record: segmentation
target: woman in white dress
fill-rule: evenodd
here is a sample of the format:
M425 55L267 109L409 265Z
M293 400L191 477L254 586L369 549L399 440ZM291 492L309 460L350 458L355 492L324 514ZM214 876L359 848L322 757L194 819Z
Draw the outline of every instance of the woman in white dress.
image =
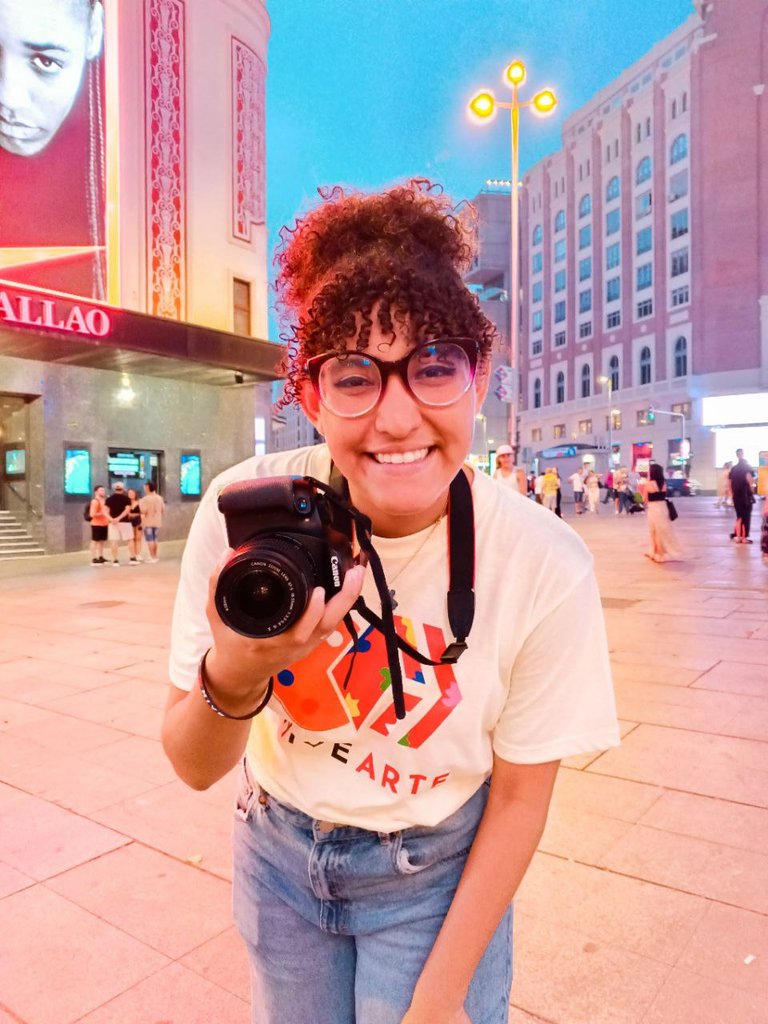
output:
M647 558L658 563L683 560L668 511L664 471L659 464L651 462L648 481L642 483L641 489L645 503L649 531L650 547L644 554Z

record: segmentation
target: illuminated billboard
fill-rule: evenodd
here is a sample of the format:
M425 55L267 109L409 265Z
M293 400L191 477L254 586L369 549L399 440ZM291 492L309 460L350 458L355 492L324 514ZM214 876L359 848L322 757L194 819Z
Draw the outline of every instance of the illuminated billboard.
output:
M108 6L117 0L0 0L0 279L99 300L108 299L107 266L108 117L107 106Z

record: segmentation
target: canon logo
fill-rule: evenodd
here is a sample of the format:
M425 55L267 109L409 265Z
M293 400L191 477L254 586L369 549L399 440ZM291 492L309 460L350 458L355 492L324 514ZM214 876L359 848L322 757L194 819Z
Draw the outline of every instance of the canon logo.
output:
M83 307L57 299L15 294L7 290L0 290L0 320L12 325L48 328L88 337L102 338L110 334L112 327L111 318L105 310L97 307Z
M341 581L339 563L339 557L335 554L331 556L331 570L334 585L336 589L341 589Z

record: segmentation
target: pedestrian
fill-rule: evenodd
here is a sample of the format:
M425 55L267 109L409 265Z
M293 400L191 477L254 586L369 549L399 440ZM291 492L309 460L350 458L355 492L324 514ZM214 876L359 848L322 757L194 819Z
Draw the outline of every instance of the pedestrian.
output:
M765 564L768 565L768 498L763 498L763 507L761 529L761 553Z
M586 476L585 487L588 507L588 511L597 514L599 513L599 502L600 492L598 475L591 469Z
M137 564L134 554L133 545L133 528L128 520L129 514L130 500L121 481L114 483L113 492L105 501L109 516L108 536L110 544L112 559L111 563L113 567L119 567L119 545L121 541L127 543L129 555L129 565Z
M736 452L736 464L730 469L729 478L733 506L736 517L736 522L734 530L729 537L738 544L752 544L749 534L751 522L752 506L755 502L754 491L754 470L744 457L743 449L739 448Z
M159 562L158 545L159 532L162 526L165 507L163 497L157 493L155 484L148 480L144 485L145 494L139 501L142 518L144 537L146 541L149 553L149 563L155 563Z
M129 488L127 494L130 501L128 512L128 519L133 531L133 555L132 560L140 563L144 561L141 556L142 540L142 518L138 495L135 489Z
M509 445L501 444L496 452L496 460L497 464L492 477L503 484L519 492L518 471L512 464L513 448Z
M646 557L655 562L660 563L671 561L680 561L682 557L675 535L675 530L672 524L670 504L667 498L665 477L663 467L657 463L650 463L648 479L641 482L641 493L646 504L646 509L650 543L648 551L644 552Z
M91 565L104 565L107 561L104 557L104 545L108 537L109 514L105 502L105 489L103 485L97 485L94 489L92 498L90 502L88 511L91 530Z
M555 513L557 504L557 494L559 487L559 480L555 468L550 466L545 471L541 492L542 496L542 504L551 511Z
M717 496L715 504L715 508L727 508L732 506L730 483L730 472L733 465L732 461L726 461L718 477L717 490Z
M618 743L602 615L590 555L576 534L467 465L476 413L488 390L495 331L460 276L476 252L465 214L435 187L420 179L371 196L332 190L283 237L277 285L290 328L286 397L297 401L326 442L308 448L253 457L214 480L198 509L183 557L172 631L171 688L163 728L163 745L181 778L195 789L207 789L245 757L234 829L233 911L250 956L254 1024L506 1024L509 1008L512 897L541 836L559 758ZM351 567L332 598L315 588L296 623L264 640L239 635L218 617L215 595L221 567L231 555L217 497L223 487L238 483L232 501L285 484L285 475L330 480L331 464L342 478L334 483L371 522L375 573ZM396 586L396 631L433 658L398 660L390 615ZM364 601L382 609L373 626L359 613L361 588ZM369 528L357 518L358 538L368 548ZM453 636L447 663L432 667ZM289 498L285 513L290 525L297 517Z
M604 483L605 493L601 503L606 504L614 495L614 473L609 469L604 478Z
M536 476L532 471L528 476L527 481L527 496L532 500L536 500L535 488Z
M557 479L556 505L555 509L555 513L558 518L562 518L562 480L559 469L555 468L555 472Z
M613 489L615 509L616 516L627 511L627 505L626 500L628 475L625 467L621 467L614 473L613 482Z
M584 477L583 468L579 468L569 477L569 481L573 489L575 508L576 515L581 515L584 511L583 507L584 493Z
M534 493L535 501L539 504L543 504L543 489L545 477L545 472L539 471L534 479Z

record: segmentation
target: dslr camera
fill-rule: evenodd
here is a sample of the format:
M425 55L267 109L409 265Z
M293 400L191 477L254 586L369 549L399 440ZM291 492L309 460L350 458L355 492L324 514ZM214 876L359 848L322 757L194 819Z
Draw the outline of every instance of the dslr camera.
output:
M215 604L220 617L229 628L248 637L263 638L280 634L291 627L305 611L313 588L323 586L327 600L340 590L346 573L355 563L352 546L352 517L345 502L326 486L310 477L283 476L233 483L223 488L218 497L218 508L224 515L229 543L235 553L221 571L216 587Z

